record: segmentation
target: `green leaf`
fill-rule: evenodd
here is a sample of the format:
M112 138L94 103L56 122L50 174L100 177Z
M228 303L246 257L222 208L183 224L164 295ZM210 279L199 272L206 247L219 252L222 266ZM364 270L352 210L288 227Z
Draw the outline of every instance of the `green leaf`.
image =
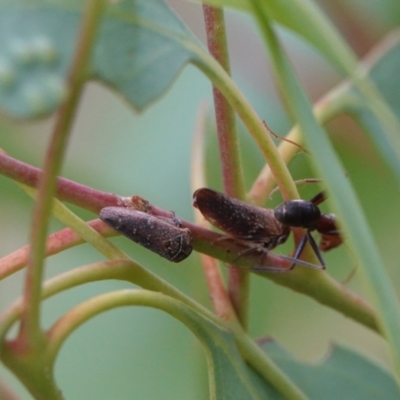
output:
M66 78L72 59L82 16L82 2L49 1L39 0L31 1L28 7L23 0L12 2L3 0L0 4L0 108L14 117L29 118L46 115L56 110L65 97L67 91ZM199 45L180 20L162 0L124 0L111 3L108 7L99 33L92 58L92 65L88 78L99 80L114 88L137 109L142 109L165 92L184 65L194 56L182 43L189 41L197 46Z
M256 399L283 399L280 395L265 381L255 372L245 364L238 351L232 335L203 320L196 326L199 328L198 332L206 349L206 352L210 359L209 366L209 377L211 385L215 387L216 398L229 400Z
M77 12L61 12L56 10L27 7L23 8L16 5L0 6L0 108L15 117L32 117L47 113L54 110L60 105L66 94L65 76L70 63L80 17Z
M312 399L318 400L322 399L327 400L353 400L400 399L399 389L393 376L387 371L363 356L349 349L339 346L334 346L328 356L320 363L313 365L302 363L296 360L274 341L267 341L262 344L263 351L270 356L279 367Z
M142 109L165 92L184 65L190 61L195 55L182 44L187 41L191 41L194 45L201 46L181 21L162 0L126 0L109 7L105 21L101 29L98 45L96 46L93 64L93 77L98 79L110 85L116 89L137 109Z

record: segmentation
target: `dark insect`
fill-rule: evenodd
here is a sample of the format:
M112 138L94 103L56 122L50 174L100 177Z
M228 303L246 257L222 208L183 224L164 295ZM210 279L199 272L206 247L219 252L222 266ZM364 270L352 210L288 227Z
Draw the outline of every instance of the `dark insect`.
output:
M310 233L315 230L322 234L320 249L326 251L339 245L341 241L335 222L335 217L331 214L322 214L317 205L326 199L322 193L314 197L311 201L295 200L284 202L275 209L266 209L243 202L208 188L197 189L193 196L193 205L198 208L205 218L215 226L234 238L245 241L258 244L264 249L268 251L285 242L289 236L291 227L302 227L307 229L307 233L298 245L292 260L294 261L290 269L294 267L308 240L321 263L323 269L325 269L325 263L315 242Z
M281 223L274 215L274 210L259 207L249 204L208 188L202 188L195 191L193 195L193 204L211 224L237 239L261 244L267 251L286 241L290 233L290 227Z
M326 251L339 246L342 242L340 235L335 222L337 218L332 214L323 214L317 206L325 200L325 196L322 191L309 201L303 200L294 200L286 201L275 208L274 213L275 217L283 224L292 227L298 227L305 228L307 231L301 240L293 256L295 259L299 258L307 242L310 244L321 264L325 268L325 263L319 250ZM318 247L311 233L314 229L321 234L321 241Z
M193 205L200 210L204 217L215 226L225 232L233 239L243 241L250 245L248 249L241 253L238 257L242 256L246 252L255 249L264 251L268 251L285 242L290 234L290 227L283 224L276 219L273 210L255 206L230 197L226 195L207 188L197 189L193 196ZM296 260L292 257L280 256L282 259L311 268L318 269L322 269L320 267L300 260ZM285 272L280 268L262 266L252 268L252 270L278 272Z
M139 211L121 207L106 207L101 210L100 215L100 219L118 232L144 247L173 262L179 262L187 258L192 253L192 238L190 230L186 228L181 228L177 219L158 218L152 215Z

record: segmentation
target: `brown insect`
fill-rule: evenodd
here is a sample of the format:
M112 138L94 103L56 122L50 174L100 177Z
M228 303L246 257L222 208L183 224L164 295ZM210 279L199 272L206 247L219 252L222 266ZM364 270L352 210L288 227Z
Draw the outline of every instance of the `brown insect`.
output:
M300 242L293 257L293 263L290 269L294 267L296 263L300 263L299 258L307 242L309 242L321 263L321 267L310 264L305 265L314 268L325 269L325 263L319 250L327 251L341 244L341 239L335 223L335 217L331 214L322 214L318 206L325 198L322 192L309 201L299 200L286 201L274 209L266 209L252 205L207 188L196 190L193 196L193 204L209 222L226 233L233 238L259 245L261 249L268 251L285 242L289 236L291 227L302 227L308 230ZM319 249L310 233L310 231L316 230L323 235L319 247Z
M120 207L106 207L101 210L100 215L100 219L118 232L144 247L173 262L180 262L189 256L192 251L192 236L190 230L186 228L181 228L178 219L159 218L141 211Z
M274 214L274 210L255 206L236 199L208 188L203 188L195 191L193 195L193 205L198 208L205 218L216 227L227 233L231 236L238 239L262 244L265 249L269 250L286 241L290 233L290 228L284 225L275 218Z

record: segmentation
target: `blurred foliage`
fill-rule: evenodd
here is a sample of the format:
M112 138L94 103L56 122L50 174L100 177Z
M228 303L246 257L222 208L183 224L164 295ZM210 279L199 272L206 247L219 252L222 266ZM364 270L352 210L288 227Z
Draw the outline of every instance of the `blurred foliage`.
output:
M188 66L179 77L167 95L142 114L134 114L124 102L97 84L90 84L83 99L63 172L64 176L100 189L124 195L139 194L161 207L173 210L181 217L191 219L191 194L189 170L192 135L197 109L204 99L212 105L210 83L197 71ZM204 399L205 362L203 354L196 340L186 328L168 316L155 310L129 309L116 310L102 315L80 329L67 342L56 365L57 379L66 398L105 399L164 399L169 398ZM384 342L380 337L329 309L324 308L305 297L281 288L266 280L254 276L251 303L251 333L257 336L271 335L278 338L284 347L302 359L311 360L326 352L332 342L344 343L369 354L384 364L389 364ZM348 177L355 186L394 282L399 282L400 274L396 264L398 241L396 234L400 221L400 211L398 207L399 190L389 170L377 156L372 145L352 122L344 117L329 124L332 140L345 166ZM399 3L394 0L341 2L320 1L339 27L345 26L346 39L357 49L368 49L389 30L400 23ZM179 265L173 265L122 238L115 238L115 242L142 264L203 303L210 304L205 284L196 254ZM27 243L27 222L30 218L32 203L9 181L0 175L0 223L4 234L0 246L0 257ZM2 148L15 157L40 166L53 120L26 124L1 122L0 137ZM105 281L78 288L58 296L57 300L46 303L44 312L45 326L71 307L96 294L129 286L125 283ZM88 246L81 246L51 258L47 262L47 276L52 276L82 264L98 261L99 255ZM327 89L326 83L338 78L331 71L319 70L316 78L306 73L321 61L309 48L306 59L299 52L294 63L302 76L307 76L303 83L321 94ZM257 109L264 110L265 104L277 100L273 92L254 92L260 80L266 79L264 72L234 77ZM250 138L244 133L240 136L247 186L251 183L263 166L263 161ZM329 273L343 281L357 265L342 247L326 255ZM218 152L212 125L209 131L207 166L210 186L217 188L221 185ZM2 310L21 292L22 273L0 284L0 303ZM313 177L309 156L300 153L289 167L295 179ZM229 31L254 30L249 20L234 13L227 12ZM259 114L272 126L287 126L283 111ZM2 366L0 372L17 390L24 399L30 397ZM363 282L357 272L348 285L351 289L364 294ZM300 187L302 198L310 198L319 188L309 185ZM201 10L192 4L194 13L184 18L189 26L200 18ZM246 47L258 52L256 36ZM289 253L293 246L290 240L279 252ZM289 49L298 42L290 34L287 38ZM245 72L248 59L242 58L240 70ZM268 205L281 201L277 193ZM178 5L178 12L184 12L186 5ZM232 40L233 51L241 51ZM96 217L82 212L86 219Z

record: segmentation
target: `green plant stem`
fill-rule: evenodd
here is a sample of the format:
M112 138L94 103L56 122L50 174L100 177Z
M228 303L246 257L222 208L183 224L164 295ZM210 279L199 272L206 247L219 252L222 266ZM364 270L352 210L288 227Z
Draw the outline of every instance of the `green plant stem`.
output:
M294 21L281 16L285 13L296 15L298 20L302 21L302 25L311 25L309 30L300 29L300 34L320 51L340 73L349 78L366 100L367 105L385 130L387 139L393 152L393 157L389 158L388 163L396 173L396 178L400 179L400 172L399 163L390 161L394 159L400 160L400 146L398 136L400 129L400 123L373 81L366 75L359 74L357 57L354 52L330 22L316 6L314 2L305 2L301 0L295 0L287 2L254 0L245 3L249 11L253 11L254 16L259 19L266 15L275 21L282 23L295 31L299 28ZM319 34L319 40L315 40L310 36Z
M245 199L245 191L236 124L235 115L233 110L224 96L217 87L213 86L213 93L218 137L223 180L225 192L229 195L239 199ZM223 9L205 5L203 5L203 11L209 52L225 70L228 75L230 75L230 69L227 43L225 22ZM245 328L248 324L249 287L250 281L249 271L232 268L229 269L228 286L228 292L235 310L240 321Z
M37 353L33 353L30 358L25 356L23 348L22 350L16 341L2 342L1 351L1 360L14 374L23 384L35 400L63 400L63 396L55 381L53 371L53 366L47 348Z
M57 199L53 198L51 208L52 213L56 216L58 220L71 229L77 234L86 242L90 244L106 257L111 254L111 259L117 259L128 258L128 256L126 255L109 241L105 239L102 235L71 211L61 202ZM35 199L37 192L35 189L25 186L27 185L18 184L28 195Z
M270 273L267 278L301 293L312 293L313 298L320 303L328 306L338 311L364 325L382 334L375 311L366 301L356 294L347 289L344 285L333 280L327 273L305 269L296 268L288 274L277 274ZM265 278L265 274L260 275Z
M38 199L34 211L31 234L31 254L27 270L24 291L24 308L19 335L19 339L31 348L41 338L40 321L40 296L43 271L43 261L45 253L45 244L48 224L50 216L52 196L55 192L56 182L56 177L60 169L64 156L71 126L81 92L83 87L90 58L91 50L100 20L105 0L90 0L84 18L78 46L69 76L69 92L66 99L59 112L45 160L43 175L39 185Z
M82 284L96 281L114 279L122 280L141 285L149 290L165 294L183 302L188 305L191 309L195 310L208 319L218 325L222 323L220 319L212 313L167 283L135 263L125 259L125 260L106 262L102 262L82 267L58 276L45 283L42 293L43 299L47 298L63 291ZM1 317L0 328L0 339L4 339L5 334L21 314L22 303L21 299L15 302ZM236 324L234 319L229 319L229 326L233 328ZM51 359L54 360L56 356L53 344L53 349ZM71 333L74 328L70 326ZM14 372L18 375L18 369Z
M281 158L277 149L266 127L253 108L234 83L225 72L221 66L210 56L199 48L194 46L190 43L186 43L187 47L199 57L192 61L209 78L225 97L231 106L236 112L255 141L269 165L284 198L288 200L297 198L299 197L297 189L286 165Z
M114 279L127 281L134 284L138 284L147 289L155 292L159 292L172 297L182 302L208 319L220 326L223 326L235 332L235 336L244 358L268 380L268 372L265 376L263 356L264 356L259 348L253 344L250 338L244 338L242 328L231 319L226 324L209 311L167 283L162 281L157 277L130 260L120 260L118 261L102 262L82 267L57 276L45 283L42 293L43 299L48 298L56 294L82 284L96 281ZM0 341L4 338L5 334L21 314L22 302L23 301L19 300L1 315L0 324ZM309 276L307 280L311 285L314 285L313 290L318 290L318 277L329 279L328 275L324 274L320 274L316 276ZM56 349L60 346L53 343L53 350L49 350L49 354L53 360L56 356ZM352 302L362 308L362 304L359 300ZM62 335L66 338L66 332ZM275 274L276 277L282 274ZM70 325L71 333L73 329Z
M72 331L82 324L96 315L105 311L122 306L135 305L157 308L166 312L183 323L190 329L197 337L206 346L204 335L200 326L204 324L202 317L182 303L160 293L156 293L143 290L122 290L98 296L79 305L65 315L53 326L49 332L49 336L51 343L51 351L55 356L62 344ZM247 360L258 372L263 377L281 393L284 398L291 400L306 400L306 397L288 377L280 371L276 365L262 353L261 349L243 332L236 331L235 336L236 340L240 337L239 346L248 356ZM214 334L214 338L216 342L220 339L219 335ZM217 329L221 328L219 323ZM214 333L211 329L211 335ZM209 357L208 351L206 354Z
M352 106L349 102L353 101L354 97L347 96L348 91L345 87L349 84L345 82L331 90L320 99L316 103L313 109L313 113L316 119L322 126L344 111ZM251 189L248 194L248 198L255 204L261 206L265 204L276 183L275 179L267 163L254 182ZM300 149L289 142L282 140L278 147L279 154L288 166ZM284 138L303 146L304 140L304 136L299 125L294 125Z
M149 290L162 293L181 301L215 323L220 323L220 319L210 311L152 273L133 261L124 258L124 254L117 248L114 253L115 257L121 256L119 260L107 261L100 262L85 266L79 268L59 275L49 280L44 284L42 298L45 299L66 290L89 282L113 279L130 282L135 285L139 285L143 288ZM8 330L21 314L22 308L22 302L20 298L0 316L0 342L4 337ZM234 321L228 321L231 326Z

